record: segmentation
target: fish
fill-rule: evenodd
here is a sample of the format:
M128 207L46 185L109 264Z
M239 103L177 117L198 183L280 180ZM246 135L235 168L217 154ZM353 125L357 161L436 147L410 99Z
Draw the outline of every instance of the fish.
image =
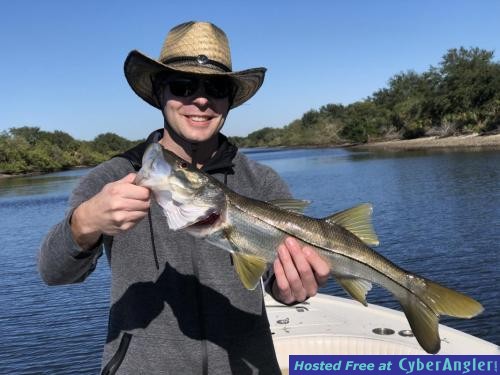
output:
M483 312L483 306L473 298L403 269L371 248L380 244L371 220L373 209L372 204L364 203L323 218L313 218L302 213L309 202L304 200L282 199L271 201L262 201L240 195L212 176L203 172L157 143L153 143L145 150L142 166L136 176L135 183L150 189L156 201L162 208L170 230L182 230L230 253L237 273L244 287L251 290L258 286L262 275L277 256L277 249L287 236L293 237L303 245L311 246L330 266L330 274L352 298L368 307L366 297L374 283L388 290L399 302L417 341L426 352L434 354L440 351L440 340L438 328L440 316L445 315L460 318L471 318Z

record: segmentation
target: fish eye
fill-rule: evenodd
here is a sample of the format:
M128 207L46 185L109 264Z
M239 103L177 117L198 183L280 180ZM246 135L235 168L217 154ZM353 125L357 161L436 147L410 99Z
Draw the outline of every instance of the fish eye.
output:
M180 165L179 163L180 168L185 169L188 167L188 163L186 162L180 162Z

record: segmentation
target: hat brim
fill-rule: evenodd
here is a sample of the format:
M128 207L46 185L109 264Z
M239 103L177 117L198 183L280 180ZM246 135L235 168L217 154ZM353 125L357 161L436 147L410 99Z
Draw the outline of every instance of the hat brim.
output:
M149 104L161 110L161 104L154 93L153 83L156 75L160 73L172 73L185 72L194 74L209 75L217 75L230 77L235 87L235 94L230 108L234 108L242 104L251 98L259 89L263 83L266 70L265 68L257 68L234 72L225 72L214 70L211 66L195 65L172 64L166 65L136 50L132 50L126 58L124 65L124 70L127 81L135 93Z

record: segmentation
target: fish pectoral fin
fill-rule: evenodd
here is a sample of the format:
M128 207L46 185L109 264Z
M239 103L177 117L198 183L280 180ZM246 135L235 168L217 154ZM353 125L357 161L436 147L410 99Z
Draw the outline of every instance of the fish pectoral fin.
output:
M367 306L366 296L368 292L372 289L372 283L364 279L343 277L334 276L337 281L350 296L361 303L365 306Z
M372 224L371 219L373 208L371 204L365 203L337 213L323 219L325 222L338 225L348 230L355 235L365 243L370 246L379 246L379 241Z
M271 204L285 210L294 212L299 213L303 213L306 207L307 208L311 202L307 200L289 199L275 199L277 200L272 200L267 202Z
M267 267L267 263L264 259L257 256L235 252L231 254L235 268L235 269L241 280L246 289L250 290L254 290L259 283L261 278Z

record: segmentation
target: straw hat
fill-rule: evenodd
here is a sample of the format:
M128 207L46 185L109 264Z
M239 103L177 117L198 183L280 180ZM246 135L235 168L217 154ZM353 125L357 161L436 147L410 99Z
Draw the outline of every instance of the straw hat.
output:
M156 108L162 109L154 92L153 82L158 74L162 75L177 72L183 72L206 75L217 75L230 77L235 87L235 94L230 108L237 107L252 97L258 90L263 82L266 68L257 68L233 72L228 40L224 32L212 23L191 21L177 26L170 30L165 40L158 60L151 58L136 50L130 52L124 64L125 75L129 84L137 95Z

